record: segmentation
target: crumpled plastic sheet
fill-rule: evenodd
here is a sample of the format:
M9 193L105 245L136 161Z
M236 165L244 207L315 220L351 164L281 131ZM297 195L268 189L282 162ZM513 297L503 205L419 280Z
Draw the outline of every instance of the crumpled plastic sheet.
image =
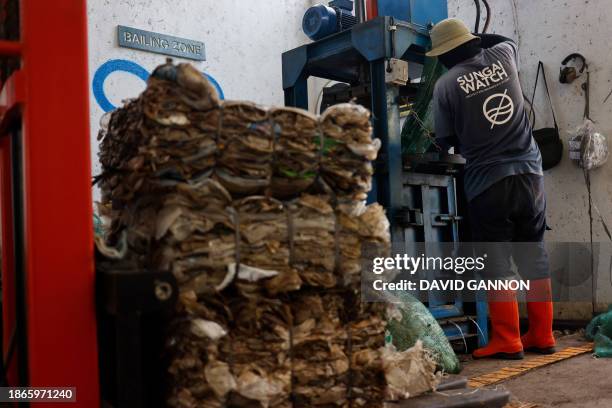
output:
M294 108L267 109L247 102L221 102L209 82L190 65L168 63L156 68L143 94L112 114L107 127L100 134L103 172L99 179L103 195L99 214L111 220L102 253L125 254L121 265L132 270L170 270L178 281L180 294L175 317L167 339L169 390L167 404L174 408L219 407L319 407L382 406L386 390L384 358L384 312L380 305L360 303L360 272L370 258L389 254L389 225L382 206L365 206L363 201L371 186L372 166L380 144L372 140L368 110L351 103L332 107L320 118ZM128 251L114 251L112 246L121 244Z
M414 346L403 352L399 352L392 346L382 349L382 354L383 368L387 385L387 398L390 400L398 400L412 398L436 389L440 382L443 373L435 373L435 369L436 363L430 352L424 348L423 343L419 340Z
M609 310L605 313L599 315L592 319L592 320L587 327L585 335L588 340L594 341L595 345L594 350L594 355L597 357L612 358L612 305L610 305Z
M569 146L569 151L570 159L575 160L584 170L591 170L603 166L607 161L609 157L609 149L606 135L600 133L593 122L589 119L585 119L582 125L574 131L570 133Z

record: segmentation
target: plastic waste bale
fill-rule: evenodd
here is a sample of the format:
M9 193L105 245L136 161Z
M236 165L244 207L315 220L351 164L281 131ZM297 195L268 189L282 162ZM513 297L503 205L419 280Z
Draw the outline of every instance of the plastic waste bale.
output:
M461 365L440 325L423 304L411 295L407 293L401 293L394 298L389 295L392 304L388 313L388 339L400 352L412 347L420 340L423 344L432 354L438 369L448 373L455 374L461 372Z
M596 357L611 358L612 356L612 304L606 313L600 315L594 318L586 328L586 336L589 340L594 341L595 345L594 353Z

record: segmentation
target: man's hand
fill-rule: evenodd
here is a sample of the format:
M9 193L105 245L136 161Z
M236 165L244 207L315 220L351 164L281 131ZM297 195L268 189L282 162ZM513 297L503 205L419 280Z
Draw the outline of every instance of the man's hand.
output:
M442 138L436 137L436 142L439 147L441 152L446 153L450 150L450 148L459 146L459 141L456 135L452 135L452 136Z

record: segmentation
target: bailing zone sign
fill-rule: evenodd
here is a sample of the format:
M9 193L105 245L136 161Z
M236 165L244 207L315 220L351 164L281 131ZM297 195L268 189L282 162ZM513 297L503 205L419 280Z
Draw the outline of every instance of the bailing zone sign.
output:
M176 37L119 25L117 28L119 46L183 58L201 61L205 61L205 48L203 42Z

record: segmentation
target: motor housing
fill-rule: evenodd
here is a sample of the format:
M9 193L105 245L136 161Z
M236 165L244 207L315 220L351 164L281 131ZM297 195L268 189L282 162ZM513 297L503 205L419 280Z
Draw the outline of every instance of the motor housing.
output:
M336 33L349 29L358 23L358 19L352 14L354 2L350 0L336 0L331 2L327 6L323 4L318 4L308 9L305 14L303 20L303 31L311 40L316 41Z

